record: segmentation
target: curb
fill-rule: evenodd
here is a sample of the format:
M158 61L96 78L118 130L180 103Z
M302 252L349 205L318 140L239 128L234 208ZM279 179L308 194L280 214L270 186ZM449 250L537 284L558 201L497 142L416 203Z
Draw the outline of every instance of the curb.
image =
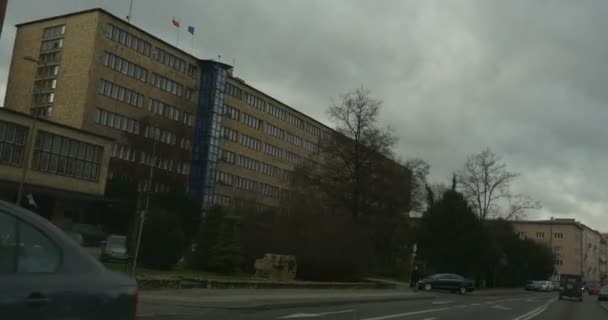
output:
M374 297L348 298L328 300L304 301L266 302L235 305L222 305L226 303L208 304L202 303L198 304L192 303L168 303L173 306L184 307L195 309L211 309L234 310L266 310L281 309L301 307L307 307L326 306L363 303L384 302L407 301L430 300L437 298L435 295L419 295L421 296L401 297ZM162 316L168 316L183 315L183 313L150 313L136 316L140 318ZM143 298L139 303L160 303L157 301L146 302Z

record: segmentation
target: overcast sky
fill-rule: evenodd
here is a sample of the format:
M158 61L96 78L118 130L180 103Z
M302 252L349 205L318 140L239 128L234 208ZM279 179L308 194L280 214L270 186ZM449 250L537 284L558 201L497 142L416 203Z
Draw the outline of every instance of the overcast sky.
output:
M420 157L431 163L432 181L447 182L451 173L462 166L466 155L490 147L508 163L509 168L522 174L514 189L542 201L543 209L528 213L528 218L573 217L600 231L608 232L608 131L608 42L605 37L608 26L608 1L497 1L457 1L251 0L247 1L229 0L135 0L132 23L172 43L176 41L176 30L170 25L173 15L183 21L179 47L203 58L218 58L235 66L235 74L270 95L328 124L325 110L331 98L363 84L385 102L381 122L392 127L399 138L396 152L403 158ZM101 7L121 17L128 15L128 0L9 0L7 15L0 43L0 101L4 100L6 82L16 23L93 7ZM196 28L193 49L191 38L184 30L188 23Z

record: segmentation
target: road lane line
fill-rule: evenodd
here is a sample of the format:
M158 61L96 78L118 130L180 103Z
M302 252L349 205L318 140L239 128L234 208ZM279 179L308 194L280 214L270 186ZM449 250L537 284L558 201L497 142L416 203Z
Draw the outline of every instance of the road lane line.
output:
M280 319L287 319L306 318L316 318L323 317L327 315L331 315L348 313L352 313L356 311L357 310L351 309L349 310L333 311L329 312L311 313L298 313L284 316L277 318Z
M546 303L535 309L525 314L513 319L514 320L527 320L531 319L545 311L548 307L551 304L557 299L553 298L549 300Z
M482 304L479 303L473 303L469 305L473 306L478 306Z
M466 305L458 305L454 307L458 308L465 308L468 306Z
M416 311L398 314L387 315L383 316L369 318L361 319L359 320L380 320L389 319L408 316L434 312L449 310L449 308L437 308L435 309L431 309Z
M444 304L448 304L454 302L450 300L447 301L434 301L431 303L437 305Z
M504 310L510 310L513 308L509 307L508 307L500 305L496 305L492 307L492 308Z

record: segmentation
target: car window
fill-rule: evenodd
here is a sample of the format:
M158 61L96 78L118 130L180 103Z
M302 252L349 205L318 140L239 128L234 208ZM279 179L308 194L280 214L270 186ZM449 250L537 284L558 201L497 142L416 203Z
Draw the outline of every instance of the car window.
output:
M38 230L27 223L19 222L19 251L17 265L17 272L24 273L48 273L56 271L59 265L60 259L60 253L58 247L49 239Z
M0 274L14 272L15 268L16 248L16 230L17 222L16 218L3 212L0 212Z

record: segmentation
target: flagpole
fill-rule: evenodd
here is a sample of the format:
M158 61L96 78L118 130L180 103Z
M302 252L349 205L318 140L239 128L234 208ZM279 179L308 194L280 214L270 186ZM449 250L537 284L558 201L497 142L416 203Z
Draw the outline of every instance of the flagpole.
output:
M194 41L194 33L192 33L191 46L191 54L194 55L194 49L193 51Z
M180 48L179 47L179 36L180 32L178 31L180 31L180 27L177 27L177 34L176 47Z

